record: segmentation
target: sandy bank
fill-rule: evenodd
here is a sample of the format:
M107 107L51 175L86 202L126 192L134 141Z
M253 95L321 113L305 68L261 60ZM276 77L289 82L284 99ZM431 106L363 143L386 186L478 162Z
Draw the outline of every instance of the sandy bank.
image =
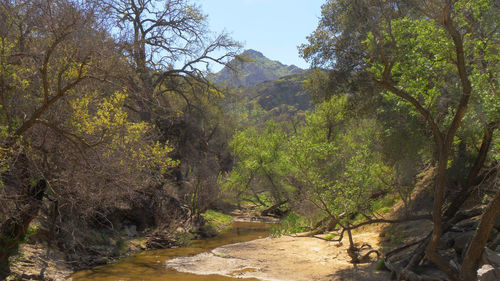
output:
M215 249L210 252L190 257L184 257L171 260L164 263L168 267L173 268L179 271L203 275L210 274L217 274L242 278L255 278L272 281L279 280L327 280L331 281L344 280L368 281L389 280L391 275L387 272L376 271L372 263L354 265L350 263L346 252L347 244L342 244L309 237L284 236L279 238L268 238L255 240L248 242L226 245ZM356 236L356 241L365 242L375 245L378 243L378 235L374 233L364 233Z

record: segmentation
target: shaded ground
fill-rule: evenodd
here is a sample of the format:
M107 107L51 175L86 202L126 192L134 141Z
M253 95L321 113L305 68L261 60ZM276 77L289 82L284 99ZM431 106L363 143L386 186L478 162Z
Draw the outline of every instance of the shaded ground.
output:
M390 280L390 275L387 271L376 271L373 263L369 263L354 265L349 262L350 258L347 254L347 243L342 244L309 237L284 236L279 238L268 238L223 246L215 249L210 252L190 257L177 258L166 262L165 266L184 272L199 274L217 274L228 276L247 278L255 278L272 281L277 280L327 280L331 281L350 280L365 281ZM355 236L356 241L370 244L374 246L378 244L378 233L367 232Z
M9 277L7 280L65 280L65 277L71 273L72 271L68 264L64 260L64 255L56 250L48 251L46 245L36 244L23 244L20 248L21 254L16 256L11 269L15 275Z

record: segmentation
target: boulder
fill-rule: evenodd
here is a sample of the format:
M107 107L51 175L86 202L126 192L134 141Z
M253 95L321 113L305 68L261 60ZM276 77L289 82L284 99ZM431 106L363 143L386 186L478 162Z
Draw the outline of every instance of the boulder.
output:
M497 233L495 237L490 240L492 240L490 244L487 246L491 249L495 249L496 252L500 252L500 233Z
M455 250L451 248L447 249L438 251L441 256L447 260L457 269L458 269L459 261L458 263L459 257L459 256Z
M500 268L500 253L494 251L489 249L490 248L485 248L484 251L484 257L487 262L492 265L498 268Z
M480 214L479 216L472 217L461 221L455 224L454 227L454 228L459 229L466 231L472 230L476 230L478 225L481 218Z
M475 232L476 231L467 231L455 237L454 241L453 248L457 253L462 254L465 250L468 244L472 238Z
M477 273L478 281L496 281L500 280L500 270L489 264L485 264L478 269Z
M438 250L445 250L453 247L454 243L454 240L459 236L463 234L464 233L460 232L448 231L441 236Z
M498 216L495 221L494 227L499 231L500 231L500 216Z

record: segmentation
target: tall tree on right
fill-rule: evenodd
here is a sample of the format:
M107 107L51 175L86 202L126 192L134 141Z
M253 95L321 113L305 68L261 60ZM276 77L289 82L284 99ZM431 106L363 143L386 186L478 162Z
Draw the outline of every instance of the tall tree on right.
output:
M317 66L327 67L353 76L361 73L371 77L372 82L387 99L392 99L400 106L409 108L411 113L419 116L423 119L433 138L437 175L434 191L433 216L433 231L422 250L403 271L410 277L409 270L425 255L453 280L475 280L476 270L495 217L500 213L500 191L486 209L479 227L469 247L461 268L457 269L438 253L439 242L444 230L448 228L452 219L470 194L487 159L493 143L499 143L494 131L500 124L500 101L498 90L499 57L498 52L500 36L498 30L500 16L498 4L492 0L461 1L443 0L412 1L330 0L322 6L322 16L318 28L308 37L309 43L300 47L301 55ZM471 145L466 140L469 129L473 128L472 138L482 139L481 145L474 161L469 164L468 177L459 185L453 186L447 181L450 162L456 161L453 154L460 141L471 151ZM498 161L499 153L495 149L489 156Z

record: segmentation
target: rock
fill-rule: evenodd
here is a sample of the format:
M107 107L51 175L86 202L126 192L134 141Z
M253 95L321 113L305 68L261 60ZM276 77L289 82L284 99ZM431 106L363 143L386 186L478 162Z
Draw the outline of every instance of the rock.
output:
M474 216L476 217L469 218L461 221L456 224L455 224L454 228L462 229L463 230L467 231L472 230L476 230L480 220L481 216Z
M453 247L454 243L454 240L459 236L463 234L462 232L458 232L450 231L443 234L440 239L439 248L437 249L441 250L445 250Z
M484 251L484 256L487 262L492 265L498 268L500 268L500 253L493 251L488 248L485 248Z
M494 249L495 249L496 252L500 252L500 233L498 233L495 238L493 238L491 243L489 244L489 248Z
M126 228L127 236L132 237L136 237L137 235L137 229L136 225L131 225L130 227Z
M457 270L458 268L458 263L459 265L458 258L459 256L456 251L450 248L451 249L443 250L439 251L439 254L444 258L450 262Z
M99 258L96 262L98 264L108 264L110 262L109 258L105 257L101 257L103 258Z
M484 264L486 265L481 266L477 272L478 281L496 281L500 280L500 269L496 268L489 264Z
M461 254L466 248L469 242L473 236L475 232L476 231L468 231L466 232L461 234L457 236L454 240L453 248L454 248L457 253Z
M499 215L496 219L494 226L499 232L500 230L500 217Z

